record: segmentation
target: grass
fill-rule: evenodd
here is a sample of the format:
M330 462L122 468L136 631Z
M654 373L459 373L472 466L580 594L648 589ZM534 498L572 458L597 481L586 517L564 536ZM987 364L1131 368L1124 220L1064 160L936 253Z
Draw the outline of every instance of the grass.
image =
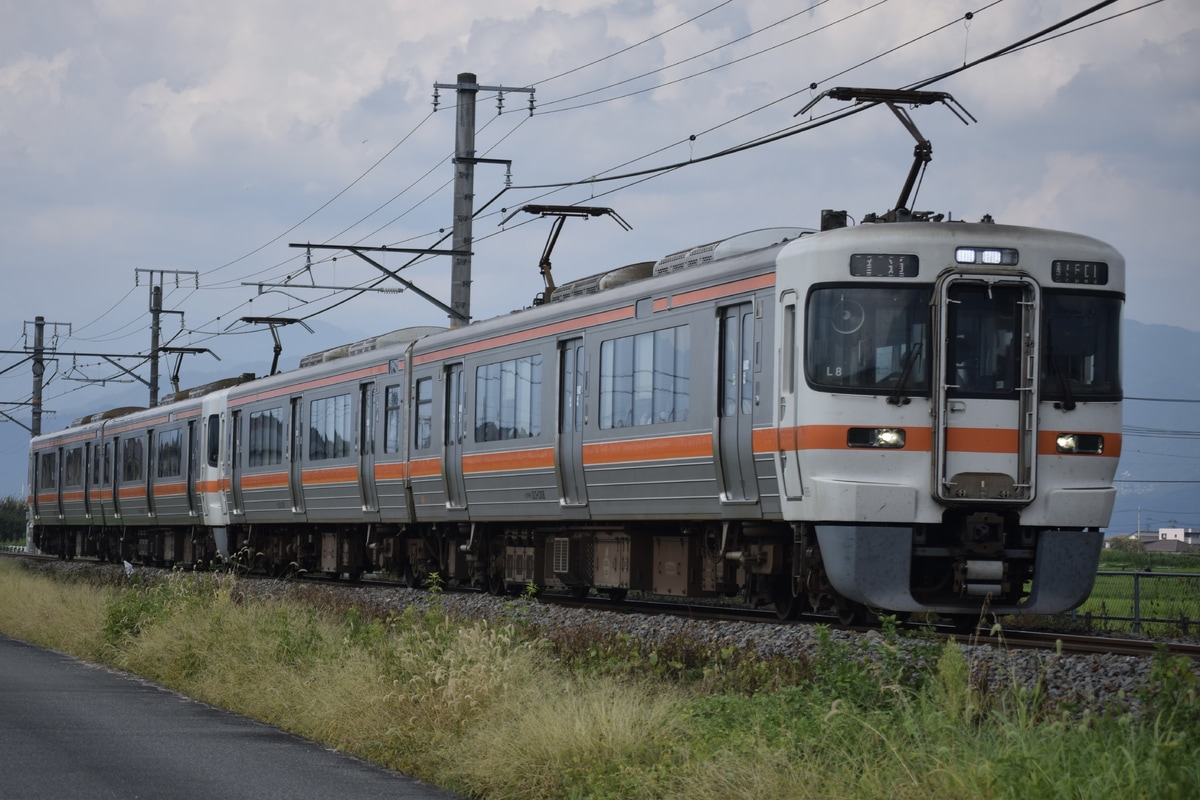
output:
M456 623L441 612L435 596L430 611L371 616L353 607L250 597L235 577L221 574L177 574L161 582L124 581L109 586L52 579L0 562L0 631L143 675L195 697L260 719L476 798L650 798L704 800L739 798L1164 798L1200 796L1200 682L1188 664L1161 657L1139 698L1142 714L1081 712L1056 707L1037 690L989 691L974 678L958 645L916 641L924 668L898 656L898 631L885 629L868 654L822 631L817 648L803 659L766 659L744 649L713 650L683 637L652 647L625 636L584 629L550 634L522 623L517 602L510 623Z

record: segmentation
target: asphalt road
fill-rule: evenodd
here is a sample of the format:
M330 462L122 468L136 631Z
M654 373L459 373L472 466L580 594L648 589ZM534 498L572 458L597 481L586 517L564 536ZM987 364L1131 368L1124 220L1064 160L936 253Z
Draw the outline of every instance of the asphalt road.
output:
M162 800L236 799L273 800L386 798L404 800L450 800L457 795L332 750L258 722L210 707L129 675L95 667L68 656L0 635L0 798L15 800L132 800L139 798Z

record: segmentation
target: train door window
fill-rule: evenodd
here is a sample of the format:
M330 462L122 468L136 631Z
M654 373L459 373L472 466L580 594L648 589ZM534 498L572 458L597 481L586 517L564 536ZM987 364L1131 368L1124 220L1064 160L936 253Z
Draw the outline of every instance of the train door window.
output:
M752 379L754 338L753 333L753 314L747 311L739 315L725 315L721 321L721 339L722 343L721 362L721 415L727 417L751 413L753 405Z
M210 414L208 418L207 427L207 435L206 458L208 466L213 467L217 467L219 462L221 435L220 426L220 416L217 414Z
M784 306L781 363L781 380L783 391L790 394L795 392L796 385L795 378L796 346L796 307L794 303Z
M92 466L91 479L94 484L99 485L103 485L107 478L104 466L104 455L107 446L104 444L97 444L92 451Z
M384 451L386 453L399 453L401 440L401 423L403 418L402 403L403 394L399 385L385 387Z
M1020 326L1020 305L1025 291L1020 287L971 284L951 287L950 298L955 304L955 313L951 315L947 336L951 350L946 369L946 383L952 394L991 395L1012 393L1017 385Z
M415 390L416 402L414 426L414 447L419 450L427 449L432 446L432 427L433 393L432 378L423 378L416 381Z
M561 358L559 428L559 432L580 431L583 426L584 354L583 345L576 340L563 344Z
M446 370L446 407L445 430L445 444L461 444L465 441L466 423L466 388L461 364L449 365Z
M375 454L375 413L377 389L375 383L360 385L360 416L359 429L361 453L365 455Z

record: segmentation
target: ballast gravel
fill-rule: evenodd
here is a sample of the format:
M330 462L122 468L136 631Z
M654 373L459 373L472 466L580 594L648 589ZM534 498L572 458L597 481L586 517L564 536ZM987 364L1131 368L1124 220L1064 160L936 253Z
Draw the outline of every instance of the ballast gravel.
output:
M755 652L759 657L820 658L833 645L842 656L882 664L881 677L900 659L914 669L934 669L937 654L928 641L909 635L889 636L879 631L857 632L804 623L782 624L697 619L673 615L618 612L597 608L579 608L526 599L457 592L432 593L401 587L241 579L237 589L246 595L279 596L296 594L308 600L344 606L355 605L377 615L400 614L411 606L420 612L435 602L446 615L459 620L486 620L492 624L523 622L549 637L582 629L595 636L621 634L642 645L644 652L681 639L706 644L717 651L728 648ZM972 685L991 694L1014 689L1040 693L1053 707L1072 709L1078 713L1139 713L1138 695L1148 684L1154 660L1150 657L1109 654L1083 654L1011 648L1002 645L965 643L959 646L971 671ZM118 582L125 574L120 566L80 562L32 562L30 568L72 572L97 569ZM1191 663L1192 671L1200 678L1200 664ZM167 572L138 567L138 572Z

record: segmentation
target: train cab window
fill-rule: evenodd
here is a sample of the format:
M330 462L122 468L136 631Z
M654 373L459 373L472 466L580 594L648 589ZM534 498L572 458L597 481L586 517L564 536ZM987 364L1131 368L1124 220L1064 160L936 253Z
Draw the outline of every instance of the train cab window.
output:
M432 427L433 393L432 378L423 378L416 381L415 390L416 402L414 426L414 447L419 450L427 449L432 446Z
M805 337L805 368L808 381L818 388L867 392L902 391L909 394L928 393L929 383L928 361L930 326L930 289L921 287L905 288L855 285L817 288L808 297Z
M1044 400L1069 401L1080 399L1119 399L1122 392L1120 380L1120 334L1121 298L1109 295L1045 291L1043 295L1041 367L1041 395Z

